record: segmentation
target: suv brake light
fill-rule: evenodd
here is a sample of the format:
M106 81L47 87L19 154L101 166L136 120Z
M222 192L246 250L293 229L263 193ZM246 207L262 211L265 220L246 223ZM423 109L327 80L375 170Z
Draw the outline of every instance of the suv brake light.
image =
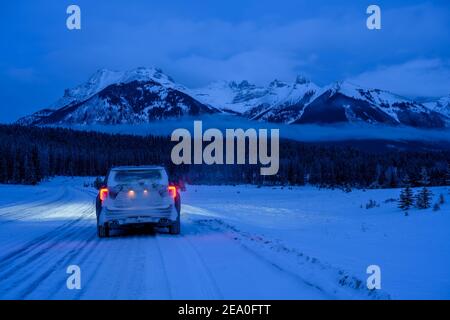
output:
M175 186L168 186L168 191L170 195L173 199L175 199L177 194L177 191Z
M107 188L101 188L99 194L100 200L103 202L108 196L108 194L109 192Z

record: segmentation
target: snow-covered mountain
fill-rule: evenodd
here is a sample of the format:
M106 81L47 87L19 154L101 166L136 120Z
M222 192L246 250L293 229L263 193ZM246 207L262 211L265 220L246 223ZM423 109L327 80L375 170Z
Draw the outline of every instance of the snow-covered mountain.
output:
M104 69L99 70L85 83L65 91L64 96L48 108L39 111L29 116L19 119L18 123L26 125L61 124L134 124L187 115L200 116L204 114L221 113L235 114L252 120L294 124L317 123L321 124L344 123L363 123L399 125L428 128L439 128L450 126L450 95L432 102L420 103L384 90L363 88L348 82L337 82L322 88L301 76L291 83L275 80L265 86L258 86L247 81L235 82L219 81L202 88L190 89L176 82L157 68L139 68L124 72L111 71Z
M289 122L288 117L277 114L276 110L283 106L292 106L298 104L303 104L311 99L319 89L319 87L299 76L294 83L288 83L277 80L272 81L267 87L254 85L245 80L238 83L234 81L229 82L223 81L216 82L203 88L191 90L194 97L206 104L219 108L225 112L241 114L251 119L258 120L264 120L276 122Z
M278 81L274 81L269 84L270 91L274 98L271 103L264 103L256 105L245 112L244 115L253 120L263 120L271 122L289 123L293 123L302 116L305 106L316 98L321 88L304 78L299 76L293 84Z
M18 124L29 125L58 124L131 124L144 123L155 120L186 115L194 115L215 113L220 111L203 104L185 93L187 89L176 83L159 69L138 68L127 72L119 72L103 69L96 72L87 82L76 87L65 91L64 96L49 108L41 110L31 115L18 120Z
M214 83L204 88L196 89L191 91L197 99L211 106L217 107L226 112L241 114L252 120L262 120L266 121L288 123L296 120L301 114L304 105L313 100L316 96L320 88L316 85L308 80L299 76L294 83L288 83L277 80L272 81L267 87L259 86L252 84L245 80L239 83L233 81L229 82L222 81Z
M384 90L363 88L348 82L338 82L322 89L320 94L312 101L306 105L300 118L294 122L299 124L312 123L321 123L358 122L377 123L393 125L402 125L427 128L441 128L447 126L450 122L446 116L410 99L405 98Z
M448 98L439 100L433 108L387 91L376 89L368 89L343 81L321 88L303 77L298 76L294 83L287 83L276 80L272 82L266 87L257 86L244 81L238 84L234 82L217 82L205 88L193 90L195 97L206 104L217 107L223 110L239 113L250 119L293 124L299 124L316 123L320 124L365 122L375 124L403 125L416 127L433 128L441 128L450 125L450 118L448 110Z
M175 84L172 78L163 73L159 68L148 68L140 67L135 69L123 72L107 70L108 69L100 69L91 76L88 81L71 89L66 89L63 97L53 104L50 108L53 109L58 109L74 102L80 102L85 100L110 85L120 83L128 83L134 81L145 81L152 80L161 84L167 87L175 88L183 90L183 88Z

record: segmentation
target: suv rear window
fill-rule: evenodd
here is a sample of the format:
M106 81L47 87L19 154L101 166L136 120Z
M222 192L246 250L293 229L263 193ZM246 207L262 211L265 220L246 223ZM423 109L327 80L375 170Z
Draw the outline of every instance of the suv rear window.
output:
M112 185L123 184L133 183L140 182L148 182L146 183L152 182L159 181L163 178L160 170L132 170L128 171L124 170L111 171L111 176L108 182L111 182Z

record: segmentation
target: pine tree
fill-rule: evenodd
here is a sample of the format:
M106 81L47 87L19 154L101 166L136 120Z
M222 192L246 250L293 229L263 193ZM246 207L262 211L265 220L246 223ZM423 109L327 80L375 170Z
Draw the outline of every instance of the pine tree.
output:
M404 211L408 210L413 206L414 202L414 197L413 192L410 186L411 186L411 182L408 174L406 173L402 180L402 183L405 188L401 190L400 196L399 203L398 207Z
M425 209L430 208L431 204L431 200L432 194L430 190L425 187L423 187L419 192L416 197L416 204L417 208L421 209Z
M401 190L399 202L399 206L398 206L400 209L405 211L410 209L412 206L414 202L414 198L412 190L410 187L411 186L406 186L405 188Z
M424 186L419 192L417 195L416 200L416 204L417 208L421 209L425 209L430 208L431 204L431 199L432 195L431 191L425 187L430 184L430 180L429 176L425 167L422 167L421 170L419 183Z

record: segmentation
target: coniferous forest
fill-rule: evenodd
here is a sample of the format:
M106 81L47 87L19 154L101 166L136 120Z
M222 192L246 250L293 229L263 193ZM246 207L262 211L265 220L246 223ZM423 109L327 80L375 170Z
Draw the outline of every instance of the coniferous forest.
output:
M170 137L122 135L93 132L76 131L68 129L43 127L29 127L14 125L0 125L0 183L35 184L46 178L54 176L104 176L112 165L139 165L160 164L166 166L172 181L194 184L237 184L300 185L309 184L322 187L363 188L383 188L404 186L405 176L411 186L422 186L421 175L425 170L429 178L428 185L446 185L450 183L450 150L418 151L404 151L392 150L372 152L350 146L306 143L289 140L280 140L280 166L278 174L273 176L260 176L259 165L173 165L170 158L171 150L175 143L170 141Z

